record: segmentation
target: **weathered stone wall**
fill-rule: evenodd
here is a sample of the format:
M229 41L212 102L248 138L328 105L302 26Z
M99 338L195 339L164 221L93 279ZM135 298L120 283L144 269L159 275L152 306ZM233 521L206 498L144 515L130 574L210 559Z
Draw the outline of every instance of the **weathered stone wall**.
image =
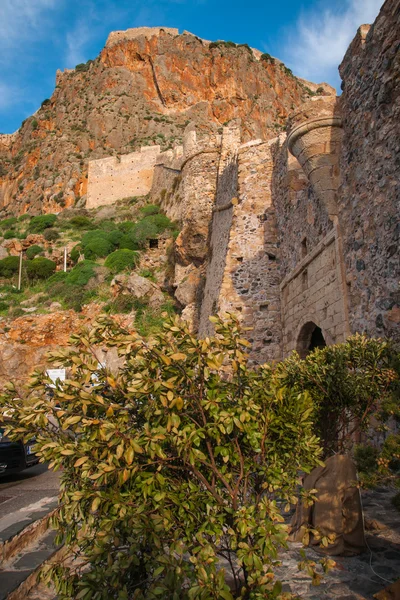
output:
M118 200L130 196L142 196L148 194L152 187L155 163L160 153L160 146L142 147L140 151L120 156L96 160L89 162L87 197L86 208L94 208L104 205L112 204Z
M289 272L280 285L282 298L283 355L287 355L293 350L297 350L301 355L305 354L315 325L320 328L327 344L343 342L348 335L347 301L344 291L345 285L341 264L342 260L340 242L336 228L334 228L297 264L296 268Z
M341 226L349 297L349 312L352 331L363 331L372 336L389 336L400 340L400 294L399 287L400 265L400 178L400 61L399 54L400 32L400 0L386 0L374 25L360 28L340 67L340 73L343 80L342 108L343 116L343 140L341 162L342 185L340 189L339 220Z
M228 163L223 172L231 175L225 179L223 175L219 178L217 196L221 200L216 205L212 224L211 257L207 273L207 278L200 323L200 335L212 332L208 324L208 315L230 311L241 315L243 326L253 328L246 334L251 342L250 363L255 364L281 358L281 347L279 250L275 214L272 198L273 142L263 142L259 140L242 146L238 149L238 179L236 184L235 168Z
M303 165L302 169L297 159L288 152L287 141L276 145L273 179L273 193L276 206L281 258L281 281L282 347L284 357L295 349L304 354L315 326L320 327L326 343L336 343L344 340L349 330L348 324L347 301L340 233L334 223L338 218L332 214L332 206L337 206L337 184L332 184L332 172L336 179L340 149L338 145L337 128L323 122L323 127L304 127L302 148L297 148L297 154ZM330 171L324 174L328 190L335 193L325 195L316 183L320 180L317 172L326 169ZM306 119L312 117L314 124L318 116L312 110L302 115ZM291 128L298 131L303 126L292 118ZM331 140L332 128L336 140ZM314 169L309 168L310 162L314 162ZM326 100L322 99L318 104L324 104ZM328 102L334 106L334 98Z
M158 36L162 33L171 34L169 35L175 36L179 35L179 30L176 28L154 27L140 27L136 28L131 28L126 30L116 31L111 32L108 37L106 43L107 48L112 46L123 41L134 40L142 36L146 38L149 38L154 36Z

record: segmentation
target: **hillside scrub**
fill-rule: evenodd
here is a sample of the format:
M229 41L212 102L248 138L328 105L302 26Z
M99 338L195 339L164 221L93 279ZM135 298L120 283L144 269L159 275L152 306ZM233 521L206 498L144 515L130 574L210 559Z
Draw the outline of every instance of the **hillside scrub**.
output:
M56 267L56 263L44 257L37 257L32 260L28 260L24 262L24 264L28 278L31 280L44 279L48 279L55 271Z
M51 380L44 374L36 371L24 397L11 385L0 401L3 413L12 409L12 437L37 437L36 453L54 469L62 467L60 505L52 521L59 531L58 540L79 551L84 567L59 564L46 566L44 579L55 584L59 599L150 599L155 597L186 600L292 598L273 577L279 549L286 548L288 534L280 509L295 502L299 472L307 472L320 463L321 450L312 423L313 404L309 393L282 386L281 378L267 365L254 372L247 367L246 346L236 318L231 315L224 322L215 318L216 337L198 341L180 319L166 320L163 331L146 340L137 333L120 328L113 320L103 318L92 330L73 335L70 347L51 354L50 361L54 366L71 366L70 378L56 386L51 397L44 393ZM100 366L96 350L116 348L125 363L117 374ZM303 561L303 565L319 582L313 564ZM59 425L59 430L47 427L50 415ZM322 558L322 567L327 569L332 562ZM221 567L221 558L231 567Z
M106 259L105 266L110 269L112 273L119 273L125 270L131 270L137 265L139 258L139 253L129 249L119 249L110 254Z

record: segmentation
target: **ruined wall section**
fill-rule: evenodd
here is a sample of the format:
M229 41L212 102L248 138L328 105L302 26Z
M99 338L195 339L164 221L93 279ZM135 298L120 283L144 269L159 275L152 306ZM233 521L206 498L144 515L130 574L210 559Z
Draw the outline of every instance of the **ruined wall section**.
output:
M292 350L301 350L303 331L310 323L320 327L327 344L342 342L348 336L348 323L346 290L340 236L334 221L329 214L329 203L325 203L317 194L312 183L296 158L288 152L287 141L276 147L273 181L273 195L276 206L281 262L281 304L282 342L283 356L287 356ZM319 163L323 169L326 164L322 150L322 159ZM330 145L329 141L322 143Z
M319 201L297 159L288 152L286 141L282 139L275 145L275 159L272 185L274 201L276 206L277 225L279 233L280 253L280 267L282 278L286 276L291 272L307 253L311 252L319 243L333 229L333 223L324 204Z
M283 353L286 357L291 351L296 350L302 353L303 347L303 333L309 324L314 324L321 328L326 344L340 343L345 340L348 335L348 323L346 297L343 292L345 285L341 263L342 258L341 254L340 239L335 226L297 265L283 280L281 284L283 343Z
M90 209L100 206L112 204L125 197L134 196L143 196L149 193L152 187L155 166L157 158L160 153L160 146L144 146L139 151L121 156L89 161L87 198L86 207Z
M237 162L237 185L234 176L234 169L228 165L224 172L232 174L227 179L219 178L217 197L221 199L215 206L212 228L211 249L212 254L207 273L206 291L202 308L200 331L203 335L211 333L208 318L210 314L232 311L240 315L243 325L253 329L246 334L252 345L250 351L250 364L259 364L281 358L281 347L279 250L274 206L272 200L273 150L274 142L263 142L259 140L239 147Z
M400 264L400 182L399 178L400 158L400 60L399 56L400 0L386 0L377 19L372 27L364 26L360 28L340 67L340 73L343 80L342 108L344 132L341 161L342 183L340 190L339 220L341 225L348 286L350 319L352 331L364 331L371 336L388 336L400 340L400 297L399 286Z

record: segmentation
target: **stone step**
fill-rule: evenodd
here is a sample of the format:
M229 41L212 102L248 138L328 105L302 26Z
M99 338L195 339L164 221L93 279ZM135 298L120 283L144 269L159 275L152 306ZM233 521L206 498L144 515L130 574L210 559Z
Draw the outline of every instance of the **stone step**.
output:
M31 590L37 587L37 576L43 564L61 551L54 544L55 532L49 529L49 520L57 505L57 497L45 497L38 502L31 504L27 504L15 512L10 512L0 520L0 600L27 600Z
M55 531L47 531L42 536L26 547L20 553L15 555L9 562L3 564L0 573L0 600L25 600L30 591L37 586L37 577L42 565L55 555L59 549L54 545Z

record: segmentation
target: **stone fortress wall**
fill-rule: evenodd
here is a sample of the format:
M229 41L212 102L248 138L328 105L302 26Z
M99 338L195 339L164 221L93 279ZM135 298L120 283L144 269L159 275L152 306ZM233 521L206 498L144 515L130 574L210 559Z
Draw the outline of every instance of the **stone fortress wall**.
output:
M185 131L183 147L159 155L157 149L138 154L131 163L149 156L147 179L142 176L142 167L137 165L133 179L143 180L152 200L159 202L170 218L180 221L182 230L175 244L175 296L183 309L183 314L203 336L213 333L208 316L232 310L240 315L244 325L253 329L246 334L251 343L250 359L253 364L279 359L296 349L304 357L312 344L341 342L351 333L365 331L370 335L400 338L399 257L399 147L400 109L399 64L395 54L400 26L400 0L387 0L373 27L361 26L340 68L344 89L341 98L317 95L288 119L287 133L269 141L256 140L240 145L240 123L233 121L214 139L198 139L190 124ZM89 166L89 199L91 194L93 166ZM111 170L116 166L115 158L105 164Z

